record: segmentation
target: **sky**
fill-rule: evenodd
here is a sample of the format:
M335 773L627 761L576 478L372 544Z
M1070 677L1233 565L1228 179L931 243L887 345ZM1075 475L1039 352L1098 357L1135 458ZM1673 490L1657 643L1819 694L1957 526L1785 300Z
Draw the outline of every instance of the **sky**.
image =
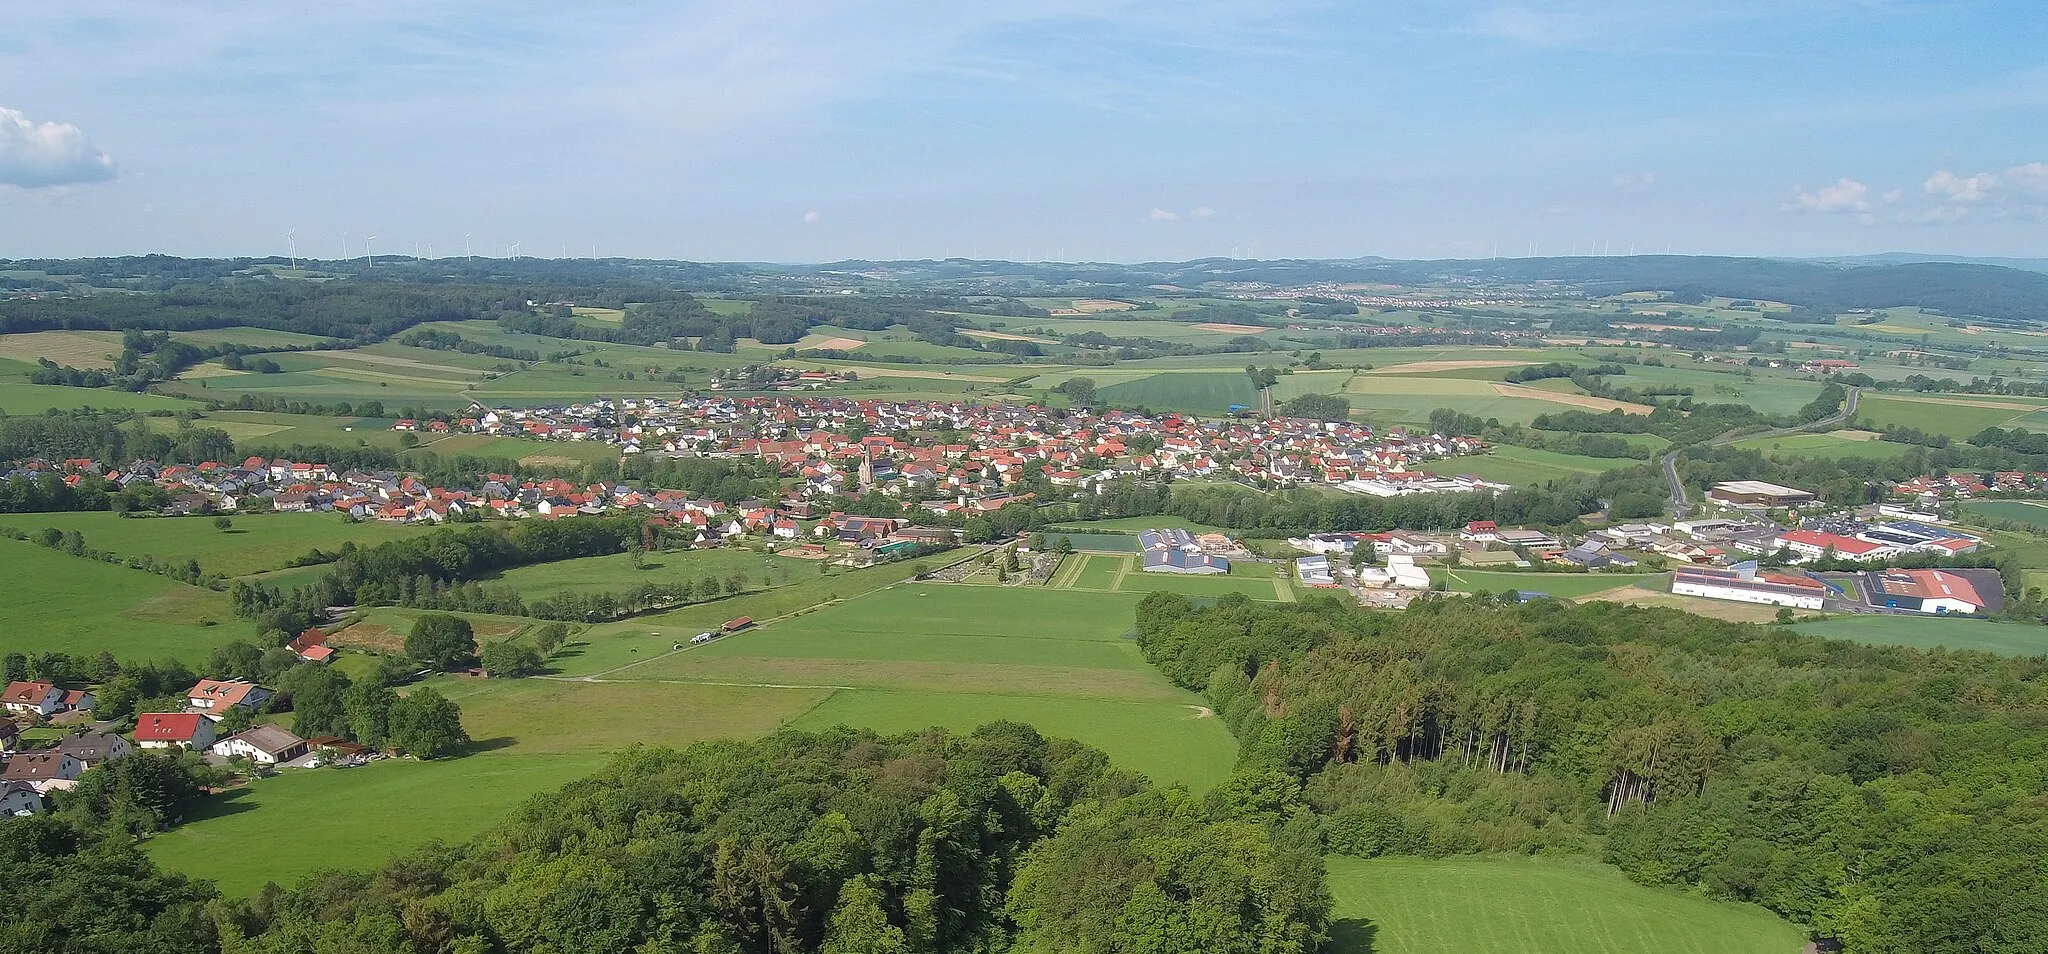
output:
M1037 261L1161 261L1213 256L1422 258L1647 253L1825 256L1891 251L2048 258L2048 12L2038 0L1174 0L862 0L673 0L656 4L364 0L343 4L115 3L8 3L0 39L0 257L417 253L805 262L962 256Z

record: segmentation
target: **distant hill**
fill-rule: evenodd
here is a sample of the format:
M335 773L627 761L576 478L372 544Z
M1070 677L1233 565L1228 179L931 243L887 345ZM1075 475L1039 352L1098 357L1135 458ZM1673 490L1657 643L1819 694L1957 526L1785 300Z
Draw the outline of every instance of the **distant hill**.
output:
M1819 260L1863 265L1878 264L1942 263L1991 265L2033 271L2048 272L2048 258L1973 257L1904 252L1889 252L1871 255L1853 256Z

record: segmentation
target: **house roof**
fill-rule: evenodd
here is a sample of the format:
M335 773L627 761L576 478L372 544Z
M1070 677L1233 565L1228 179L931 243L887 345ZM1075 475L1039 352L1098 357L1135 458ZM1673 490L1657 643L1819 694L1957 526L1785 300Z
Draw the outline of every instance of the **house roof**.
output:
M4 701L9 703L40 704L47 698L54 687L52 683L44 681L16 681L8 684L5 690Z
M243 704L251 692L263 688L251 683L239 680L227 681L203 679L188 692L188 699L209 699L214 701L217 706L224 704L229 706Z
M1914 570L1889 570L1877 575L1880 586L1886 595L1917 598L1925 600L1952 599L1979 607L1986 605L1971 581L1960 574L1932 569Z
M203 715L196 713L146 713L138 716L138 722L134 734L135 740L139 742L189 742L197 734L200 724L207 721Z
M274 725L266 724L252 727L222 742L240 741L258 750L274 756L304 744L305 740L282 728Z
M63 766L67 758L75 761L75 757L56 749L50 749L18 753L9 759L0 777L12 781L29 781L55 778L61 775Z

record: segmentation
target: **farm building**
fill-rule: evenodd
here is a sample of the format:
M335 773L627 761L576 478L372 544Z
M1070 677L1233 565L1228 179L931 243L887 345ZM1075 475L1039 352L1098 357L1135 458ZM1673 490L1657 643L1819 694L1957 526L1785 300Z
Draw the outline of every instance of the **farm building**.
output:
M1139 534L1144 571L1202 575L1228 574L1230 564L1226 558L1202 552L1192 536L1185 529L1144 530Z
M1756 480L1735 480L1717 484L1705 494L1708 500L1735 507L1764 509L1794 507L1813 502L1816 498L1814 493Z
M308 750L307 741L280 727L266 724L257 726L218 742L210 750L217 755L228 758L243 756L258 764L275 765L286 763L305 755Z
M1918 569L1873 571L1865 575L1867 595L1874 605L1929 614L1968 614L1987 609L1995 610L2002 605L2002 584L1996 571Z
M1760 571L1751 560L1728 569L1704 567L1685 567L1674 572L1671 588L1673 594L1751 603L1770 604L1818 611L1834 591L1828 584L1807 574L1794 572Z

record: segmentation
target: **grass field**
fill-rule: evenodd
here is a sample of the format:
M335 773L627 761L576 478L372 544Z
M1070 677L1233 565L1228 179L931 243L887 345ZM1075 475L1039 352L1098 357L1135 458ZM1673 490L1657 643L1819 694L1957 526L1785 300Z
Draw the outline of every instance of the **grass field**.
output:
M1521 592L1540 592L1564 599L1570 599L1634 584L1641 581L1662 578L1659 574L1493 572L1446 568L1429 568L1432 579L1444 579L1452 589L1467 592L1487 591L1496 594L1512 589Z
M1875 644L1928 648L1943 647L1955 650L1976 650L2003 655L2036 655L2048 653L2048 628L2010 623L1900 615L1860 615L1837 617L1822 621L1798 624L1794 630L1803 634Z
M825 687L836 693L798 724L823 725L839 721L896 731L934 723L970 725L996 718L1020 719L1104 748L1116 761L1165 781L1205 787L1229 771L1236 745L1214 719L1193 718L1200 699L1167 683L1125 638L1139 594L903 583L802 616L609 673L603 679L720 684Z
M1625 458L1598 458L1502 445L1486 454L1448 458L1419 464L1418 469L1444 475L1473 475L1485 480L1518 485L1541 485L1554 480L1599 473L1618 468L1646 465L1647 461Z
M1588 862L1497 856L1440 859L1383 858L1368 860L1333 855L1327 859L1328 881L1334 900L1332 954L1752 954L1797 954L1806 942L1803 931L1759 907L1714 901L1630 882L1617 869Z
M1197 534L1214 532L1227 533L1233 532L1223 528L1191 521L1184 518L1168 515L1117 518L1061 524L1060 526L1080 532L1120 531L1134 534L1145 529L1181 529ZM1054 535L1059 531L1048 531L1048 536Z
M160 562L196 558L205 572L237 576L281 568L316 547L332 553L349 540L361 548L427 531L426 527L379 523L350 524L335 514L291 513L233 515L233 530L224 532L214 527L210 516L122 518L108 511L0 515L0 524L31 531L45 526L81 532L90 548L109 551L127 559L150 555Z
M102 388L79 388L0 381L0 412L15 416L39 414L50 409L69 410L92 408L107 410L190 410L201 406L186 400L161 395Z
M1103 387L1099 391L1101 400L1119 405L1139 405L1165 410L1178 410L1213 415L1222 414L1233 405L1256 406L1258 396L1248 377L1241 371L1163 373Z
M86 369L110 369L113 365L113 358L122 352L122 333L109 331L75 331L54 330L0 335L0 356L32 365L44 357L60 365Z
M8 583L0 591L0 652L63 651L87 656L105 650L124 660L159 660L178 658L197 664L213 646L254 635L249 624L233 618L226 594L180 583L153 573L66 554L22 541L0 538L0 574Z
M1074 580L1074 586L1085 589L1110 590L1115 587L1117 576L1128 569L1129 558L1101 554L1085 555L1076 557L1086 562Z
M1980 520L1999 520L2027 526L2048 527L2048 502L2040 502L2017 500L1972 500L1959 503L1959 510L1970 517Z
M1907 454L1913 445L1848 436L1857 432L1835 432L1822 434L1793 434L1738 442L1735 446L1741 449L1763 451L1772 455L1845 458L1887 458Z
M1866 395L1860 399L1856 418L1859 425L1875 430L1890 426L1912 427L1928 432L1966 439L1988 427L2002 425L2040 409L2040 402L1999 396L1969 395L1908 397L1892 395Z
M670 584L679 581L697 582L709 576L723 582L732 574L742 575L751 589L818 580L821 561L773 556L741 548L720 549L648 553L639 569L634 568L631 554L590 557L521 567L505 571L497 580L518 590L523 599L532 600L569 592L587 593L624 590L645 583ZM828 574L836 574L840 569L826 564Z
M1121 587L1122 592L1143 594L1158 591L1162 591L1195 597L1215 597L1236 593L1241 593L1254 599L1270 601L1278 599L1271 578L1253 578L1241 575L1192 576L1161 572L1149 572L1135 569L1124 577Z

